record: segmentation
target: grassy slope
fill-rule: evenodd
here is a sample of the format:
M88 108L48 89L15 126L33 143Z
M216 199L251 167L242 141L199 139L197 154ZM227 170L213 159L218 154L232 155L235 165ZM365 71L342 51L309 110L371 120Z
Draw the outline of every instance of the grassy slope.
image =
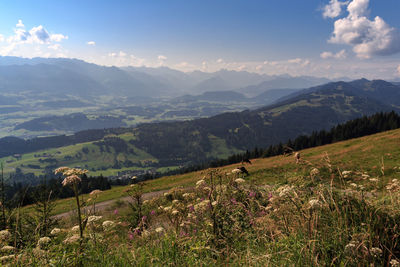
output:
M388 179L397 178L398 174L394 168L400 165L400 129L369 136L314 148L304 150L300 152L303 160L312 162L315 165L322 164L323 157L327 154L331 160L333 166L338 166L342 171L347 170L367 172L372 177L382 177L381 168L382 158L384 163L385 169L383 179ZM245 165L251 174L249 177L255 184L273 184L278 182L284 183L303 172L303 165L296 165L292 156L279 156L270 158L253 160L251 165ZM186 187L193 186L197 180L204 176L207 170L187 174L164 177L146 182L145 191L149 192L181 186ZM114 187L114 188L101 194L97 202L119 198L124 195L124 190L128 187ZM74 199L70 199L58 200L54 214L65 212L74 208ZM229 172L240 164L236 164L218 168L223 172ZM84 200L89 196L83 196Z
M128 142L136 138L132 133L126 133L117 136L125 141L129 150L133 150L135 153L123 152L116 154L113 148L108 151L105 150L101 151L100 147L91 142L77 144L58 148L48 149L30 153L23 154L21 159L17 159L11 156L0 158L0 162L5 162L5 167L4 172L6 176L17 168L21 169L23 173L33 173L36 175L44 174L44 169L51 163L39 162L39 160L53 159L57 160L57 166L79 167L91 170L90 174L94 176L98 175L111 176L123 171L130 170L143 170L151 168L151 164L159 161L148 153L136 147ZM211 152L207 153L207 157L220 158L225 158L233 154L241 152L240 150L228 147L225 141L210 134L209 138L213 148ZM140 166L114 168L114 164L117 160L122 165L126 159ZM178 168L178 166L167 166L156 169L160 172ZM83 150L87 151L86 154Z
M105 166L104 170L91 171L91 175L98 175L102 174L106 176L111 175L115 175L118 171L122 171L130 169L141 169L137 167L115 169L111 169L115 160L123 161L127 159L135 163L143 162L147 161L152 162L157 160L147 153L135 147L127 142L129 149L133 149L136 154L126 153L119 153L117 156L111 147L109 152L105 151L101 152L99 146L93 144L93 142L88 142L57 148L44 150L36 152L24 154L20 160L10 157L1 158L0 161L5 162L5 174L15 171L17 167L21 168L24 173L32 172L36 175L43 174L43 170L48 163L40 163L39 159L45 160L50 158L58 161L57 166L79 167L89 169L93 168L98 169ZM127 133L128 134L119 135L120 138L128 141L134 138L133 134ZM26 165L36 165L41 167L38 169L30 168ZM84 148L88 149L88 153L85 153L81 150ZM35 155L39 155L36 158Z

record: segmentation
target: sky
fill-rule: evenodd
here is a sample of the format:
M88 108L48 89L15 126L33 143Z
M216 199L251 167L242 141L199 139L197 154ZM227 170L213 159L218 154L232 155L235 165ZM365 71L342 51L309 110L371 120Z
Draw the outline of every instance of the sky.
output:
M186 0L112 0L56 0L0 0L0 56L39 57L59 57L76 58L101 65L158 67L165 66L183 71L198 70L212 72L222 69L241 70L272 75L287 74L295 76L304 75L334 78L344 77L361 78L400 79L400 0Z

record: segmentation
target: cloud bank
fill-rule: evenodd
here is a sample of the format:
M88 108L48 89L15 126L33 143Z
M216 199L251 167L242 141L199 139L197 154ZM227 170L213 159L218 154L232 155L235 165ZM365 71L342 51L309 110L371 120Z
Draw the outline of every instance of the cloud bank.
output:
M336 0L332 0L324 9L323 16L334 18L340 15L342 5L347 5L347 16L343 18L337 19L334 23L334 29L331 37L329 40L330 43L350 45L355 53L359 58L369 58L372 56L392 55L400 52L400 34L399 30L388 25L381 17L377 16L372 20L367 17L368 15L369 0L353 0L350 2L340 2Z
M345 51L344 49L336 53L328 52L324 52L320 54L320 57L324 59L332 58L337 59L345 59L347 56L346 49Z

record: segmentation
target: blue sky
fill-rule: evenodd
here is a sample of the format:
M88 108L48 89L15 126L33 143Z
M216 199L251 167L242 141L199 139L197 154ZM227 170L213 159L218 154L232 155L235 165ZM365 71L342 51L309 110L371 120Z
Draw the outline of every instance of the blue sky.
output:
M213 0L103 1L99 0L71 1L50 1L38 0L34 1L0 0L0 55L31 57L72 57L103 65L165 66L185 71L199 70L214 71L222 68L272 74L310 75L331 77L350 76L355 78L363 76L369 78L400 78L400 15L400 1L395 0Z

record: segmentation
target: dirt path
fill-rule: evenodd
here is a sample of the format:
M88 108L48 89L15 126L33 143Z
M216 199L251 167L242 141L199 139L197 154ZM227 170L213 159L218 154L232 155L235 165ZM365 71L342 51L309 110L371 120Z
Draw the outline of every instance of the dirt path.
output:
M132 200L129 196L128 197L124 197L117 199L110 200L102 202L96 203L96 213L99 212L103 211L114 203L118 200L125 202L131 202ZM144 200L148 200L162 195L169 190L162 190L160 191L150 192L143 194L142 199ZM52 218L59 219L64 219L72 215L73 215L75 210L70 211L52 216ZM86 207L82 210L87 211L92 208L90 205L89 207Z

